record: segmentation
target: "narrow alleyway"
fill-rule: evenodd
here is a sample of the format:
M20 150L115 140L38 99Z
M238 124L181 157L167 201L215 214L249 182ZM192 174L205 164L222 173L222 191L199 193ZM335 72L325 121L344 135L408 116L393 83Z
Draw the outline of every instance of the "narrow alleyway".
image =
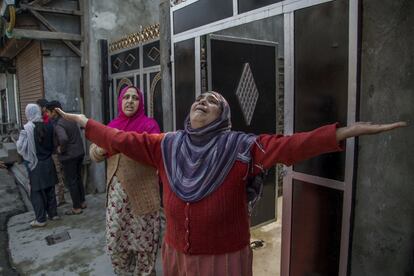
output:
M11 173L6 170L0 169L0 263L0 275L47 275L114 275L109 257L105 251L105 203L106 197L104 193L86 196L88 208L79 216L63 216L57 221L48 221L48 225L44 228L34 229L29 226L34 214L30 207L24 204L19 190ZM251 241L264 241L262 246L254 249L253 270L255 276L280 275L281 216L282 210L282 199L281 196L278 200L278 221L253 229L251 233ZM157 275L162 275L161 260L161 254L158 254L157 265ZM62 215L66 209L70 208L70 202L58 208L58 213ZM31 204L26 197L26 204ZM70 199L69 193L65 198ZM10 267L16 268L16 272Z
M7 220L12 216L16 215L20 213L25 212L25 207L21 198L17 187L14 180L13 176L5 169L0 168L0 275L4 275L11 276L18 275L16 271L10 266L8 250L8 241L7 224Z
M83 214L76 216L62 216L61 220L57 221L49 221L46 227L37 229L33 229L28 225L33 218L33 212L28 212L15 216L9 220L8 226L8 230L10 237L10 250L12 261L19 272L24 275L114 275L110 260L105 250L105 194L98 194L96 195L88 195L87 200L88 208L84 210ZM61 214L71 206L67 204L59 208L58 212ZM158 260L157 267L157 271L160 272L161 268L160 260ZM52 238L56 244L49 244Z
M48 221L48 225L44 228L32 229L29 224L33 217L33 212L28 212L12 217L8 223L8 230L10 238L9 244L12 262L19 272L24 275L113 275L110 261L105 252L105 241L104 237L105 225L105 211L105 194L87 196L88 207L82 215L76 216L62 216L61 220L55 221ZM48 245L46 238L52 235L61 235L62 239L56 239L56 244ZM67 204L57 209L60 216L70 206ZM68 239L63 238L64 234L68 234Z
M45 228L33 229L28 224L33 218L33 212L27 212L11 217L8 223L8 231L10 238L9 244L11 257L13 264L22 275L109 275L114 275L109 258L105 251L105 194L87 195L88 207L82 215L76 216L64 216L58 221L49 221ZM254 250L254 276L279 275L280 259L280 241L281 225L280 220L259 228L252 230L252 240L264 240L264 246ZM161 254L158 254L157 265L157 275L162 275L161 262ZM55 234L55 244L49 245L46 237L50 237ZM71 205L67 204L59 208L60 215ZM281 211L281 197L279 203L279 219Z

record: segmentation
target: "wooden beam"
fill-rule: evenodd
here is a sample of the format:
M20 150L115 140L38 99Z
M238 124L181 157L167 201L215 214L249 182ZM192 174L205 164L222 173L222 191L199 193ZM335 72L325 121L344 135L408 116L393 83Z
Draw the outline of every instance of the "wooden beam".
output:
M36 18L48 29L53 32L58 32L58 31L54 26L49 23L49 21L38 12L34 10L30 9L29 10L33 15ZM68 47L79 56L82 56L81 53L80 49L73 44L72 42L68 41L66 41L62 39L64 44ZM77 36L81 37L80 35ZM82 40L81 38L80 42Z
M81 35L83 39L80 44L81 54L82 52L81 59L81 67L84 68L86 63L86 60L88 55L87 54L89 51L87 47L88 47L89 39L89 33L88 28L85 28L86 24L87 25L85 21L88 20L85 16L85 7L86 3L82 0L78 0L78 5L81 12L80 21L80 27Z
M5 57L11 59L15 58L18 55L32 40L9 38L6 43L4 47L0 50L0 57Z
M93 104L91 99L90 86L90 77L89 54L89 34L88 30L89 24L88 23L89 18L84 16L89 14L89 1L82 0L78 0L78 6L80 10L82 15L80 17L81 35L83 39L80 44L81 52L81 75L82 73L80 96L80 103L81 113L91 115L91 107Z
M79 10L73 10L56 8L39 6L36 6L24 4L20 4L20 8L21 8L24 10L32 10L49 13L53 13L71 15L81 16L81 11Z
M19 39L24 38L28 39L45 40L61 40L76 41L80 41L82 40L80 35L76 34L59 32L43 31L27 29L22 29L14 28L11 36Z
M31 2L30 1L29 5L39 5L41 6L49 3L53 1L54 0L35 0Z

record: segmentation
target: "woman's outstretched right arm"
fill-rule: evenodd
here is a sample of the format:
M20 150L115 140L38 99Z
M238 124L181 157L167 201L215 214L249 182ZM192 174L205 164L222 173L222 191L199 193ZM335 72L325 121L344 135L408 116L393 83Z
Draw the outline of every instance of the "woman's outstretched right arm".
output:
M135 132L127 132L108 127L91 119L87 118L83 115L65 113L59 109L56 109L64 119L77 122L81 127L85 127L85 132L86 138L107 151L110 156L117 153L122 153L134 160L143 163L156 167L161 162L161 150L160 145L163 135L164 134L149 134L145 133L139 134Z

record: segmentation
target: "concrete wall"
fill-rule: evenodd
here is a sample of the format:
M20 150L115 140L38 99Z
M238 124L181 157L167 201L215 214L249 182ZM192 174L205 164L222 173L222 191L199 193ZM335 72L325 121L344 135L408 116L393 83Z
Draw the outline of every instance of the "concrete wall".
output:
M88 0L88 4L85 8L86 20L85 25L88 29L89 35L88 47L89 57L87 63L88 67L85 80L89 83L88 92L85 96L85 102L86 114L99 121L102 120L102 93L108 93L108 91L102 91L101 82L101 63L100 65L101 53L99 47L99 40L103 39L112 42L117 40L128 34L140 31L140 26L145 26L159 22L159 1L149 0ZM89 170L90 180L100 193L105 191L105 168L103 164L98 164L92 163Z
M7 122L9 123L13 123L17 128L18 122L18 115L16 111L16 103L14 85L14 75L7 72L0 74L0 90L6 89L7 105ZM1 118L3 112L1 109L0 112L0 116Z
M140 31L140 26L145 26L159 22L159 1L143 0L89 0L88 17L89 22L85 24L89 29L89 58L88 62L89 68L89 81L90 97L95 99L90 101L89 112L96 119L100 120L102 115L101 104L101 96L103 91L101 91L101 70L100 59L101 53L99 47L99 40L103 39L112 42L117 40L131 33Z
M6 74L1 73L0 76L0 90L6 89L7 85L6 78ZM7 110L3 110L1 106L0 107L0 122L3 122L1 121L4 115L2 114L7 112L5 111Z
M68 48L66 45L59 41L42 41L43 67L44 86L45 92L45 98L49 100L59 100L66 111L73 112L81 112L80 92L81 84L81 76L80 57ZM78 16L60 15L49 14L43 13L44 17L59 31L63 32L80 34L80 20ZM60 0L51 2L49 6L70 9L78 9L77 1L66 1Z
M170 8L171 2L168 0L160 0L159 12L160 28L160 55L161 77L162 100L163 118L163 123L164 131L173 131L174 129L173 116L170 115L173 114L172 87L172 70L170 61L171 45L171 31L170 12Z
M20 122L19 117L20 115L18 111L18 102L17 104L18 99L16 99L15 82L15 74L6 73L7 91L8 102L9 118L9 122L14 123L16 127Z
M6 73L0 73L0 90L6 89L7 85L6 78Z
M43 56L43 65L44 71L43 71L45 94L45 98L48 100L58 100L61 102L63 109L69 112L80 112L81 110L80 94L81 82L81 72L80 59L78 56L62 55L59 52L65 48L66 46L60 43L42 42L42 49L50 50L50 56Z
M353 233L350 275L373 275L380 276L399 275L403 276L414 275L414 129L412 125L414 116L414 2L410 0L385 0L380 2L373 0L364 0L362 4L362 55L360 109L360 121L389 122L400 120L411 121L411 127L376 136L362 137L359 141L358 172L355 199L355 217Z

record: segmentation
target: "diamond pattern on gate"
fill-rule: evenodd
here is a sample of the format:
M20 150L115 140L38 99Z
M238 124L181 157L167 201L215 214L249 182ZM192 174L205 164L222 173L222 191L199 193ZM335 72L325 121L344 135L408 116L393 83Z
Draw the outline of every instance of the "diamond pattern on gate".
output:
M159 56L160 56L160 52L158 48L154 47L152 47L148 53L147 55L149 59L151 59L154 63Z
M113 67L117 70L119 69L123 62L118 56L114 61L113 63Z
M130 53L129 53L125 60L125 63L130 67L131 67L136 59L135 56Z
M259 95L258 89L257 88L255 82L249 63L245 63L242 74L240 78L236 92L236 95L243 113L244 118L247 125L250 125L255 109Z

